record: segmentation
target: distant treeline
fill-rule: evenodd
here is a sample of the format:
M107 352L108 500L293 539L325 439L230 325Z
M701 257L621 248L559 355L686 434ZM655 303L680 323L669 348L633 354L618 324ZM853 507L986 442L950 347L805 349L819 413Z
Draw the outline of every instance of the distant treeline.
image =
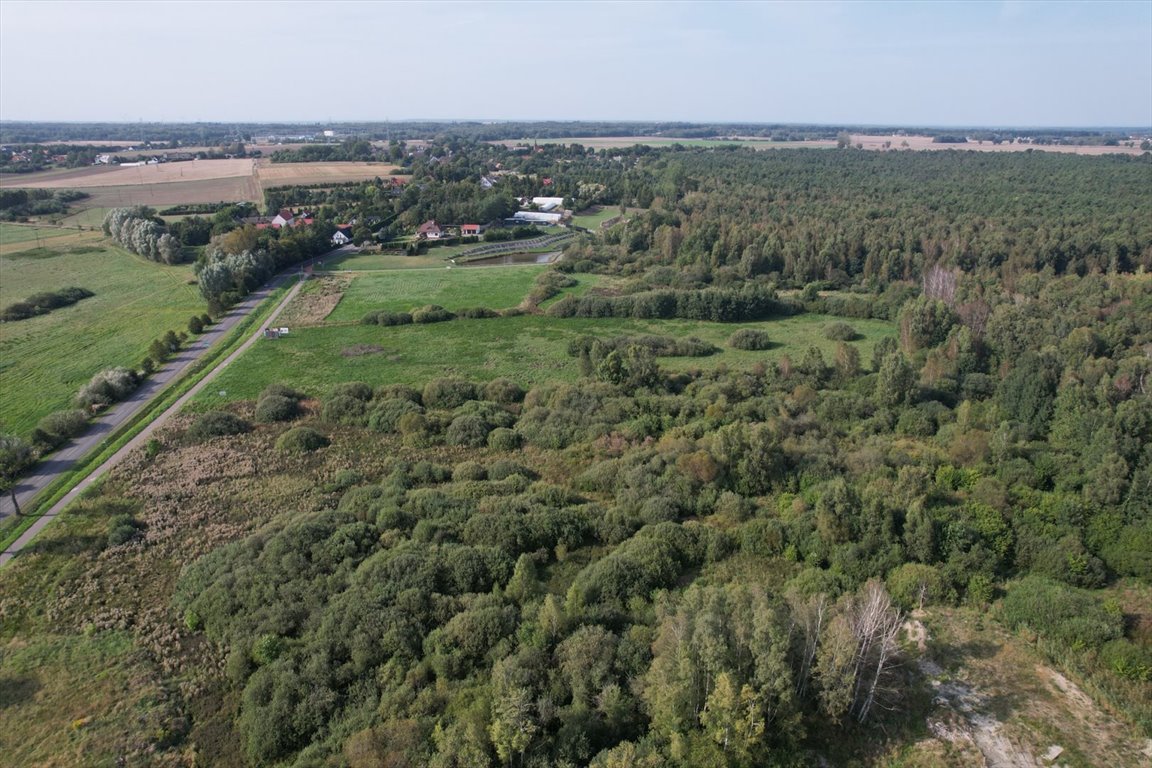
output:
M67 212L69 203L89 197L87 193L74 190L4 189L0 191L0 219L14 221L30 216L42 216Z
M834 139L839 132L878 134L903 133L932 136L958 133L956 128L890 125L884 126L759 123L706 123L609 121L597 122L565 121L524 122L432 121L321 123L54 123L5 121L0 122L0 143L9 144L54 141L133 141L141 144L192 145L215 145L227 142L250 141L256 136L313 137L329 129L342 136L365 140L404 140L456 136L480 140L543 139L645 135L678 138L755 137L779 140ZM964 129L963 134L979 139L1027 137L1073 143L1097 143L1147 132L1147 127L1099 127L1091 128Z

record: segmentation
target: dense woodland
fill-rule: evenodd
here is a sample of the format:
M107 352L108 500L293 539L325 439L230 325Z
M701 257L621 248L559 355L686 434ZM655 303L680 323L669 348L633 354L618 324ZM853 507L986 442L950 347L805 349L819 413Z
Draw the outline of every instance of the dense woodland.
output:
M313 199L319 222L352 215L381 223L476 219L526 192L646 211L568 247L556 272L611 275L611 288L552 303L552 317L684 318L721 324L817 310L843 318L825 330L838 344L830 359L814 348L746 369L664 370L661 357L710 355L711 346L691 339L592 335L557 353L578 357L584 376L578 384L434 379L418 390L384 381L348 382L327 392L297 392L288 372L256 402L205 414L153 451L149 497L115 485L89 503L109 518L106 558L132 557L164 542L168 506L265 515L256 530L224 526L172 556L185 565L166 596L165 619L187 649L202 641L213 649L190 695L231 701L238 713L230 738L247 764L307 766L752 766L813 764L831 748L866 762L880 742L919 739L924 690L900 627L911 611L967 605L1022 636L1138 732L1152 737L1152 636L1107 589L1152 579L1152 168L1149 156L1093 158L1032 153L686 150L547 148L524 156L458 138L408 162L415 177L400 193L384 181L339 187ZM205 296L226 297L309 252L304 234L271 239L240 226L217 236L197 270ZM266 458L248 498L182 482L188 456L223 445ZM865 360L854 343L854 317L889 318L899 330ZM266 473L304 478L310 493L261 496ZM729 343L745 350L772 345L772 323L734 334ZM155 742L163 751L201 732L184 721ZM497 163L511 172L491 191L477 183Z

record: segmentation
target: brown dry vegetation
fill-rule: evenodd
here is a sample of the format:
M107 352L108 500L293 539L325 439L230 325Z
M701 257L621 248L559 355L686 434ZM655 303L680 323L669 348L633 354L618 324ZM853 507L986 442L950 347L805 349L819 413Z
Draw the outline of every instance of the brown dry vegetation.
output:
M345 291L352 281L351 276L341 275L323 275L308 281L303 288L280 315L278 323L288 326L319 326L335 308L342 298Z

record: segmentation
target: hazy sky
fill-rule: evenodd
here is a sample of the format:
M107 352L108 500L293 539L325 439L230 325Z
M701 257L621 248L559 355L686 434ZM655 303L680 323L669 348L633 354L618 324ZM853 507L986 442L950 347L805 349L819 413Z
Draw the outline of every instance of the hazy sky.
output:
M983 126L1152 126L1152 2L956 2L425 2L70 2L3 0L0 4L0 119L144 121L328 121L432 118L728 121Z

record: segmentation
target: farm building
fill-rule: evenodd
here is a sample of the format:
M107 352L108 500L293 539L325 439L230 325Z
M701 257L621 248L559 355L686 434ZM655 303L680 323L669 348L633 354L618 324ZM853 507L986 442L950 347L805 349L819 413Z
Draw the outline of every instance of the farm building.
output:
M461 236L478 236L484 233L489 227L489 225L483 224L462 224L460 227Z
M555 225L559 224L563 217L562 213L554 213L530 211L520 211L515 213L511 219L505 221L514 226L518 225L535 224Z
M533 197L531 201L540 211L549 212L562 207L565 198L559 197Z

